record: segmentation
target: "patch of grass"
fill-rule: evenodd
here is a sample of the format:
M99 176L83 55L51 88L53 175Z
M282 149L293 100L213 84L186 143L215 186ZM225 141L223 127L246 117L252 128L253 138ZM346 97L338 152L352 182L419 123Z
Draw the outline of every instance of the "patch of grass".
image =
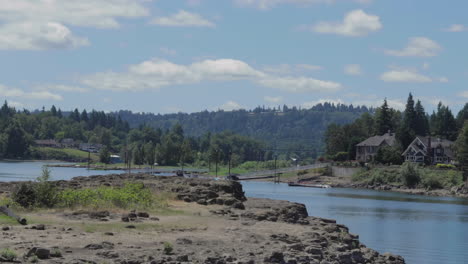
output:
M0 256L7 261L12 261L16 260L17 256L17 253L15 251L8 248L7 248L0 250Z
M82 151L77 149L65 148L38 147L35 147L32 154L34 157L43 159L66 160L75 160L86 161L88 158L88 152ZM91 159L98 162L99 158L96 154L92 153L91 152Z
M132 208L144 209L153 208L164 208L168 207L167 197L161 196L156 196L147 188L141 183L128 183L123 187L110 187L88 188L75 190L73 189L66 189L59 194L59 202L58 207L73 208L77 207L106 208L121 208L125 209Z
M35 255L29 258L29 262L34 263L38 263L39 262L39 258Z
M19 223L13 218L7 216L3 214L0 214L0 225L19 225Z

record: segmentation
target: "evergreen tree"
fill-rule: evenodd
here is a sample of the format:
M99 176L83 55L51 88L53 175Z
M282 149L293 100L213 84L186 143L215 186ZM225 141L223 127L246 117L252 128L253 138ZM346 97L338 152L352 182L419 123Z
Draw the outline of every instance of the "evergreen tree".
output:
M89 120L88 115L86 110L83 110L81 114L80 119L81 121L88 122Z
M26 134L26 133L17 120L12 120L6 130L5 133L7 137L6 144L6 157L13 158L22 158L26 156L30 143Z
M429 134L430 133L429 128L429 122L423 106L422 105L420 100L418 100L415 107L415 116L414 127L416 135L425 136Z
M455 119L450 109L446 106L445 106L440 102L437 107L437 111L431 118L431 127L433 135L442 137L451 140L455 140L457 137L457 124Z
M464 125L465 121L467 121L468 119L468 103L466 103L463 108L464 109L461 109L457 115L456 122L457 120L457 126L460 131Z
M415 130L416 122L416 114L414 106L414 102L412 94L410 92L407 102L405 110L403 114L403 120L398 131L397 136L398 139L403 148L406 148L414 139L416 135L416 128Z
M111 160L109 148L106 146L102 148L99 154L99 158L100 162L101 162L105 164L109 164Z
M51 112L52 116L57 116L57 110L55 106L53 105L51 108Z
M62 118L63 116L61 109L59 108L57 112L57 116L58 118Z
M375 130L378 135L382 135L386 133L387 133L393 129L392 124L392 114L388 106L387 101L385 98L383 105L376 110L375 121L376 126Z
M460 168L463 172L463 179L466 183L468 176L468 122L465 122L465 123L458 137L455 145L456 147L456 155L459 165Z

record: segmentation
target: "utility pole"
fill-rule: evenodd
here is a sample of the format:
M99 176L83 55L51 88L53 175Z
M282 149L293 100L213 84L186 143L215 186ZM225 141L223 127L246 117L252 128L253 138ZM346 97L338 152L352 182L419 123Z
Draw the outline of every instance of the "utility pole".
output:
M275 157L274 164L274 181L275 183L279 183L279 177L277 173L277 156L275 153L274 159Z
M231 164L232 150L229 150L229 154L228 169L228 177L232 176L231 175Z
M219 159L218 155L219 157L218 151L220 150L216 150L215 152L216 156L216 161L215 159L216 165L215 169L216 171L216 177L218 177L218 157Z
M90 156L90 152L88 149L88 161L87 170L90 170L90 160L91 160Z

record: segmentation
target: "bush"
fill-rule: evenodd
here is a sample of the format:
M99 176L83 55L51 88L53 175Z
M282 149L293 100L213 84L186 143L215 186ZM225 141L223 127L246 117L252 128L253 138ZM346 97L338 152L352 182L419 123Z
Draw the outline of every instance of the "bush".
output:
M348 156L349 156L348 152L339 152L335 154L333 158L334 161L344 161L348 160Z
M436 168L441 169L455 169L456 167L454 165L450 164L438 164L437 163Z
M4 249L3 248L0 252L0 256L7 261L11 261L10 262L14 261L17 257L17 253L14 251L8 248Z
M442 189L444 186L440 178L434 173L428 173L423 177L422 182L423 186L427 189L431 190L438 189Z
M388 146L379 149L375 158L375 162L376 161L383 164L394 164L398 165L402 164L403 160L403 159L401 155L402 151L400 149Z
M51 207L55 206L58 201L58 191L56 187L50 182L51 173L48 167L44 166L42 170L42 176L37 178L38 183L21 183L17 189L13 191L12 200L16 203L25 208L29 208L34 206L51 208Z
M400 172L402 179L403 183L408 187L412 188L419 184L421 180L420 172L417 164L414 164L410 162L405 162L401 167Z
M12 201L25 208L29 208L35 205L36 203L37 194L36 193L36 189L32 183L21 183L12 193Z
M164 242L164 252L166 255L170 255L173 251L173 247L171 243L168 242Z

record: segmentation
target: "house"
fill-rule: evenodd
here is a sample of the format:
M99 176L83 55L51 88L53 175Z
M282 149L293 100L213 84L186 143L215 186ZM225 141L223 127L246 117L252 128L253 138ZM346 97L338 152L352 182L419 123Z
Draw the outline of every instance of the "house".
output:
M381 147L388 146L394 146L396 142L395 134L390 132L380 136L375 136L371 137L356 145L356 160L362 162L366 162L373 161L378 151Z
M110 155L110 163L113 164L123 163L123 161L120 156L116 155Z
M404 156L406 161L414 162L418 163L435 164L444 163L442 164L447 164L451 163L455 159L455 155L453 150L454 142L446 139L434 138L429 137L431 136L422 137L424 136L417 136L408 147L402 155Z
M79 146L79 149L83 151L94 153L96 153L100 152L103 147L103 145L101 144L83 143L82 142Z
M45 140L35 140L34 142L36 146L41 147L46 147L59 148L60 146L60 144L55 140L51 139L47 139Z
M76 143L73 139L69 138L68 138L61 140L61 146L64 148L74 148L76 147Z

